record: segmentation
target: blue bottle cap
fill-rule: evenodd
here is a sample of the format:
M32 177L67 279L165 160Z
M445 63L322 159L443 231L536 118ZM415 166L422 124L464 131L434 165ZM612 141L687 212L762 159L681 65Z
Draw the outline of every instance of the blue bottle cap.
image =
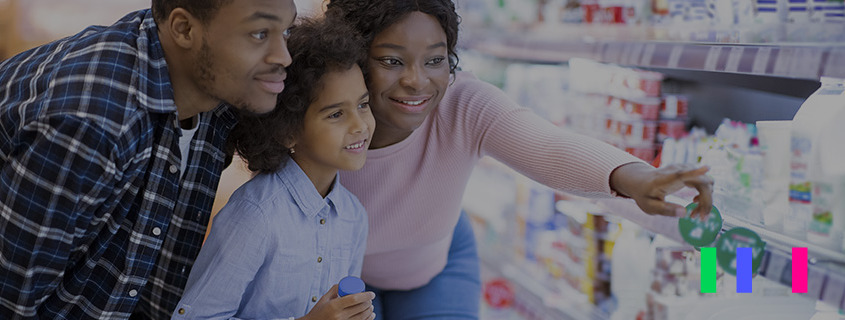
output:
M365 290L365 285L363 281L359 278L354 276L347 276L339 281L338 286L338 295L341 297L351 294L354 294L362 292Z

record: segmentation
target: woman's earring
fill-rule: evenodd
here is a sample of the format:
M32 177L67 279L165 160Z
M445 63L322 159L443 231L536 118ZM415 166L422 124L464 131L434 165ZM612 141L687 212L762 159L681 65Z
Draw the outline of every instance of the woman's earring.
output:
M292 146L290 149L290 153L289 151L290 154L294 154L295 152L294 148Z

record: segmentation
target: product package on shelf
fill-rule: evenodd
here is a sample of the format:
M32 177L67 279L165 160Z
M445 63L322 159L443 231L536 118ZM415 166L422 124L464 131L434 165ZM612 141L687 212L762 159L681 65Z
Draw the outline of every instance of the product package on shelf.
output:
M480 256L492 255L521 271L521 277L539 283L553 294L568 301L580 301L603 314L608 314L615 306L611 292L612 258L615 241L620 232L619 224L610 222L603 217L592 214L603 209L594 204L573 198L550 189L500 165L486 165L495 162L484 160L473 174L464 202L464 206L473 218ZM498 194L497 200L486 202L480 200L484 193L478 190L486 188L491 189L488 194ZM499 194L509 189L513 195ZM493 226L504 222L506 228ZM486 213L474 213L479 210L490 210ZM528 313L516 310L517 314ZM501 186L509 183L513 186Z
M789 195L790 205L789 220L794 220L800 223L784 224L784 230L793 237L802 237L806 234L807 240L839 252L843 252L843 233L845 233L845 204L842 200L843 184L845 184L845 170L842 169L841 160L845 153L841 140L843 132L841 123L845 117L845 81L840 79L823 78L821 87L802 104L791 124L791 177Z
M685 127L685 116L687 112L686 97L678 95L670 95L662 96L662 84L663 76L659 73L603 64L583 59L572 59L570 63L571 77L571 89L583 97L580 101L586 106L581 109L573 112L573 116L568 123L579 132L599 138L644 160L650 162L654 160L662 138L683 136ZM604 128L600 132L596 132L595 128ZM598 121L602 126L595 126Z

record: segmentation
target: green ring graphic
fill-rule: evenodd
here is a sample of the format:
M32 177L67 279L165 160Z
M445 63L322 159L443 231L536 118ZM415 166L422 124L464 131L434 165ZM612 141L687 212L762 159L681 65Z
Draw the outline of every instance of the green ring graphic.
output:
M691 212L697 207L697 203L692 203L686 206L686 217L679 219L678 223L680 234L686 242L696 247L700 247L707 246L714 242L722 228L723 222L720 211L713 205L707 220L703 221L697 218L690 218Z

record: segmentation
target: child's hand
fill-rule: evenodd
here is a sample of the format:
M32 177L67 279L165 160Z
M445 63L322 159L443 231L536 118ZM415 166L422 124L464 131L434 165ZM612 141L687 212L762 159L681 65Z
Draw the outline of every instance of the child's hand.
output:
M376 297L373 292L365 292L338 297L338 286L334 285L330 289L316 304L308 314L297 320L374 320L376 315L373 312L372 300Z

